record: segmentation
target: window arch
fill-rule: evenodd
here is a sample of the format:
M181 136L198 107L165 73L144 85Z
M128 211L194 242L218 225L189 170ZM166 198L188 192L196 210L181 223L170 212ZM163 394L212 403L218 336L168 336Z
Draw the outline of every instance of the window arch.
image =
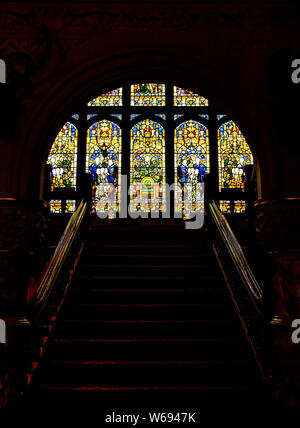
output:
M99 205L108 212L107 195L100 184L113 184L116 191L117 204L116 209L120 212L120 204L128 202L121 200L121 173L130 177L128 183L135 184L139 178L143 183L130 198L131 202L137 195L143 194L152 199L151 205L147 202L134 206L137 211L163 213L165 199L164 188L161 184L181 184L185 181L193 183L205 181L205 177L208 173L214 188L218 190L214 197L220 200L220 207L226 213L234 207L235 212L243 212L245 207L243 166L253 163L253 157L246 141L236 124L226 115L216 109L208 99L187 89L162 83L131 83L115 89L109 88L70 116L58 134L49 153L48 162L52 167L51 207L53 212L71 212L82 193L82 175L84 171L92 175L93 189L93 213ZM175 208L178 212L183 210L179 186L175 190Z

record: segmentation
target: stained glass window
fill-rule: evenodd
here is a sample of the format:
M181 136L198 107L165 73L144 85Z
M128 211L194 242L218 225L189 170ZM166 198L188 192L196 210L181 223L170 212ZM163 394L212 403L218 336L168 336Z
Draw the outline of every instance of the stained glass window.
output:
M229 213L231 212L231 208L230 201L226 200L220 200L219 203L220 209L222 213Z
M238 214L243 213L245 213L246 207L246 202L241 200L239 200L234 202L234 212Z
M66 200L66 203L62 205L62 200L50 200L49 204L50 206L50 213L53 214L61 214L63 211L63 206L65 206L65 213L70 213L70 214L74 212L76 207L76 201L74 200Z
M58 134L49 153L47 161L52 167L51 176L51 188L52 194L50 208L52 213L72 213L75 209L75 199L79 200L82 195L77 192L77 167L93 174L92 212L100 211L112 218L120 211L121 195L121 145L127 153L130 149L130 164L124 174L130 174L130 184L137 184L130 198L135 204L133 211L143 213L166 213L166 175L175 179L175 211L185 218L197 208L198 185L203 188L204 177L210 170L210 156L217 152L218 159L212 159L214 165L218 166L218 175L212 167L210 182L219 188L220 207L223 212L233 211L238 214L245 212L246 203L235 198L247 199L237 194L234 189L244 190L244 166L253 163L253 158L248 145L236 124L215 106L211 106L208 100L199 94L177 86L154 83L129 84L102 94L71 114L72 118L63 127ZM211 120L210 125L214 134L218 134L218 146L210 154L208 129L205 125L207 120ZM167 175L165 168L165 146L173 151L172 144L174 144L174 164L166 164L170 169ZM166 96L171 96L170 105L166 105ZM123 169L127 166L127 154ZM226 196L232 188L232 196ZM130 133L128 127L128 122L131 122ZM123 134L121 122L124 126L125 132ZM80 154L86 153L85 160ZM165 142L165 129L168 133Z
M234 209L234 213L236 214L240 214L245 213L246 207L246 201L239 200L231 202L226 200L220 200L219 203L220 209L223 213L227 213L228 214L232 212L232 206Z
M123 88L120 88L116 89L101 95L98 97L90 101L87 105L90 106L122 106L122 102Z
M51 179L51 190L58 188L76 188L77 151L78 135L77 127L67 121L57 136L48 155L47 163L52 166Z
M66 204L65 211L67 213L73 213L75 211L76 205L76 201L74 200L66 200Z
M137 117L142 115L140 114L131 114L130 116L130 120L132 120Z
M249 147L245 139L239 129L233 121L229 121L219 127L218 132L219 167L219 186L220 190L223 188L227 189L232 188L240 189L244 190L244 166L253 163L253 158Z
M131 85L131 106L165 106L166 101L165 100L165 84L149 83L143 83L141 84L137 84Z
M89 120L89 119L94 117L98 115L96 114L88 114L87 116L87 120Z
M179 107L182 106L207 106L209 105L208 100L203 97L188 90L174 86L174 105Z
M164 203L165 163L165 130L161 125L151 120L147 119L136 124L131 130L131 159L130 184L135 186L130 196L131 202L131 211L146 212L159 213L164 212L165 208Z
M62 213L61 200L50 200L49 204L50 206L50 213L53 214L60 214Z
M175 183L180 183L180 188L176 188L175 193L175 211L179 212L183 210L183 202L186 210L193 212L197 209L196 200L196 195L197 185L204 182L204 175L209 172L209 140L208 129L202 124L192 120L180 124L175 130L174 148L175 158L174 173L175 171Z
M93 205L93 212L97 211L102 212L110 212L109 217L114 217L115 213L119 210L120 192L121 160L121 130L119 126L112 122L107 120L103 120L94 124L88 129L87 140L86 171L91 173L93 177L93 193L92 197ZM114 196L112 192L115 192L115 204L112 198Z

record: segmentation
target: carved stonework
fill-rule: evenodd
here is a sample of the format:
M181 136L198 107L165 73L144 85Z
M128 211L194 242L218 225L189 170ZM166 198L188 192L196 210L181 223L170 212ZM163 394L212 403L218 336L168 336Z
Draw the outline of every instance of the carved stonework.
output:
M12 200L0 200L0 303L1 301L0 313L5 314L11 314L15 315L17 310L21 310L27 299L27 290L30 278L37 278L44 266L47 251L46 226L46 210L40 201L31 203Z

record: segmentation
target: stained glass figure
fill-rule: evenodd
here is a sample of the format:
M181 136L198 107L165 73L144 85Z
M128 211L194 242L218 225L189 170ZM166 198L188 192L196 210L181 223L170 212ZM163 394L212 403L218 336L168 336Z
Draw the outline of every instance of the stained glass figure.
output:
M119 209L120 193L121 159L121 130L119 126L112 122L107 120L103 120L94 124L88 129L87 140L86 171L91 173L93 178L93 192L92 196L93 208L92 212L98 211L103 213L109 213L109 218L113 218Z
M165 106L166 102L165 95L165 84L149 83L143 83L131 85L131 106Z
M233 121L229 121L219 127L218 132L219 167L219 190L223 188L228 189L232 188L244 190L244 166L253 163L253 157L246 141L239 129Z
M165 212L165 197L164 193L165 175L165 130L161 125L151 120L147 119L134 125L131 130L131 160L130 183L134 188L130 196L131 202L131 210L143 213L159 214Z
M189 120L180 124L175 130L174 150L175 154L174 164L175 178L175 183L179 183L180 187L175 189L175 212L184 212L187 219L187 212L194 213L197 207L197 191L199 183L203 183L205 174L209 172L209 140L208 129L202 124L193 120Z
M49 204L50 206L50 214L60 214L62 213L61 200L50 200Z
M209 104L208 100L201 96L185 89L174 86L174 105L179 107L184 106L208 106Z
M87 105L90 106L122 106L122 102L123 88L120 88L116 89L101 95L98 97L90 101Z
M78 129L72 124L67 121L57 136L48 155L47 163L51 165L52 169L51 176L51 190L58 188L76 188L76 177L77 155L78 133Z

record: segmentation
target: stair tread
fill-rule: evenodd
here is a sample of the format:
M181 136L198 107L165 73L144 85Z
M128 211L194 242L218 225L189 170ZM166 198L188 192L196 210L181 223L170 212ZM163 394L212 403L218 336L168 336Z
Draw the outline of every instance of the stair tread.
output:
M227 365L249 365L249 362L246 360L213 360L208 360L79 360L48 360L46 364L57 365L87 365L91 366L112 365L181 365Z
M254 384L248 385L230 385L196 386L190 385L184 386L180 385L176 386L172 385L168 386L164 385L160 386L161 385L136 385L138 386L126 385L119 386L105 385L89 384L82 386L76 386L66 385L62 386L44 385L40 385L38 389L47 390L77 391L88 391L92 390L97 391L109 391L107 390L116 391L134 391L136 390L141 391L145 390L162 391L166 391L170 390L175 391L189 391L187 390L196 391L221 390L230 391L238 389L239 390L247 390L252 389L259 390L265 388L261 385Z
M171 223L171 228L163 223L159 225L154 222L149 227L107 224L90 229L88 239L48 347L48 353L42 363L36 379L31 385L30 392L52 397L80 400L82 391L84 398L83 402L88 402L89 392L94 398L104 393L104 401L113 399L110 394L129 391L160 392L169 391L171 395L181 391L186 398L195 391L212 394L216 393L228 400L230 391L241 400L239 393L251 393L254 400L264 388L256 366L216 260L207 230L188 233L182 224ZM136 394L140 401L144 394Z
M111 343L151 343L155 342L162 343L239 343L241 339L228 338L230 339L222 338L213 339L209 338L205 339L201 338L171 338L157 339L159 338L147 339L126 338L120 339L96 339L98 338L93 339L79 338L75 339L65 338L57 338L53 340L53 343L106 343L104 344Z

